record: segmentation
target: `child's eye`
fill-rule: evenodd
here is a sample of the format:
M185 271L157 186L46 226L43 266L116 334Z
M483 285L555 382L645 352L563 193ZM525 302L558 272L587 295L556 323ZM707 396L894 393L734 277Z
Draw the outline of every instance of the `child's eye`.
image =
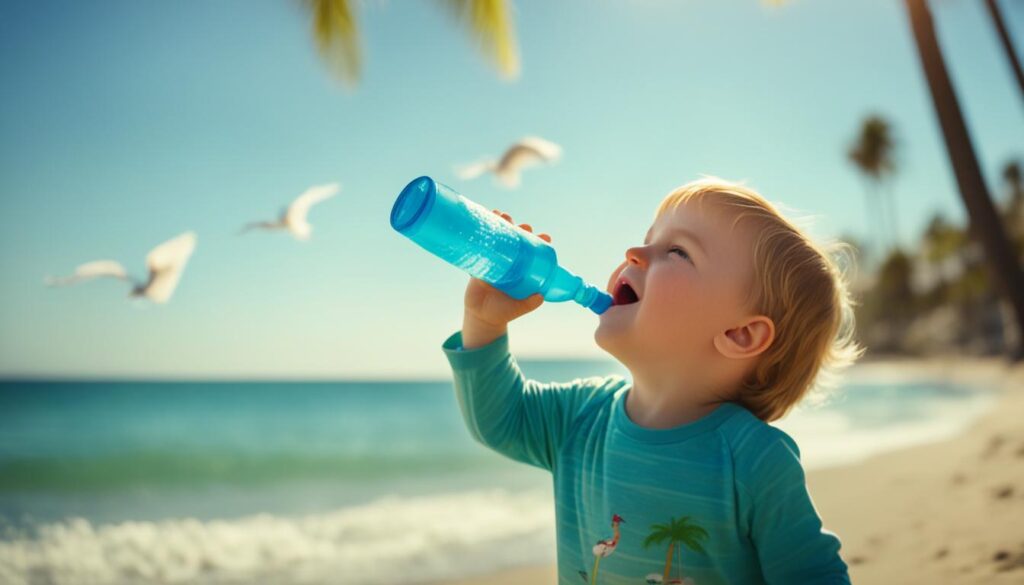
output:
M679 252L681 257L683 257L689 260L691 259L688 253L683 249L679 247L674 247L670 248L669 253L675 252Z

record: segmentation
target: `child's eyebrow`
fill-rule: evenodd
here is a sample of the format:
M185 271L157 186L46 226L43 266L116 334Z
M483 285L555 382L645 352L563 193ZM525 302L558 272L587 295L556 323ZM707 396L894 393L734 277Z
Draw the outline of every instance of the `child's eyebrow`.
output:
M691 241L700 252L700 253L706 257L708 256L707 252L700 240L693 232L682 228L676 228L669 231L669 235L679 235L684 237ZM651 234L649 230L645 237L644 243L647 244Z

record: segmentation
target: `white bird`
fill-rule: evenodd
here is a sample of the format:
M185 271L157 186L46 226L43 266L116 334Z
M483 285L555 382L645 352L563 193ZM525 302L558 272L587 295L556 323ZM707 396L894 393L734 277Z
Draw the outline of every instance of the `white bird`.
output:
M244 226L239 233L244 233L253 229L277 230L282 229L286 230L297 240L308 240L312 231L312 227L307 220L307 216L312 206L333 196L339 191L340 187L338 183L312 186L295 199L287 208L283 209L278 219L274 221L252 222Z
M492 172L499 181L507 187L514 188L520 184L520 172L524 169L542 163L554 163L561 157L562 149L559 145L538 137L525 137L508 148L498 161L486 160L456 168L456 174L462 179L466 180L475 178L486 172Z
M146 257L146 263L149 273L147 281L133 280L120 263L110 260L102 260L85 263L77 267L71 276L58 278L46 278L46 284L50 286L66 286L101 277L112 277L127 281L134 284L129 296L146 298L156 303L165 303L169 300L178 284L182 273L196 246L196 234L190 231L175 237L153 248Z

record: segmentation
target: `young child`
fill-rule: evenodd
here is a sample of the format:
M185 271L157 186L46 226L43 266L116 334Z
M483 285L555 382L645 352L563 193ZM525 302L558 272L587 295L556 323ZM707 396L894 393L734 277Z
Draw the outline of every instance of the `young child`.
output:
M786 433L767 423L781 418L813 388L863 353L853 340L853 317L846 284L828 249L817 246L754 190L718 179L703 179L680 187L663 200L642 245L629 248L607 284L616 303L600 317L594 340L629 370L632 381L614 375L547 384L525 379L508 348L507 323L543 304L540 294L518 302L480 280L471 279L466 291L463 329L444 341L462 414L473 438L508 457L552 471L556 501L559 584L691 583L696 585L803 584L850 583L837 536L823 528L807 490L797 445Z

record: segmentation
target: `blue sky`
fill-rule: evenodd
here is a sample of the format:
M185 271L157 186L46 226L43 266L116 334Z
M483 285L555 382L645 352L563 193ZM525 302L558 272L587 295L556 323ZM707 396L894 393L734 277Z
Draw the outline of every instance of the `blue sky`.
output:
M901 3L893 0L796 0L777 10L753 0L519 1L515 8L523 75L513 83L501 81L460 28L433 2L362 2L359 14L365 60L363 81L351 92L332 79L314 51L307 14L293 1L164 2L125 0L96 3L16 1L0 6L0 376L337 378L444 376L448 369L439 344L460 326L465 275L438 261L390 229L387 215L400 188L416 175L429 174L488 207L499 207L551 234L560 258L570 269L602 286L627 247L641 242L657 204L670 189L706 173L744 181L797 215L813 217L812 233L820 238L867 234L862 181L846 161L845 150L865 114L879 111L896 125L901 169L894 183L904 241L916 236L936 210L961 221L964 216ZM1024 105L981 1L932 1L943 46L990 188L998 188L1001 165L1024 154ZM43 276L68 273L84 261L112 258L141 274L148 249L186 229L198 232L198 246L173 300L163 307L129 303L123 282L93 282L69 289L46 289ZM602 356L592 337L597 318L577 306L549 304L511 325L512 350L519 356ZM525 172L521 189L505 191L487 178L460 182L452 165L475 160L526 134L540 135L564 146L560 165ZM305 244L274 235L234 236L243 222L270 217L308 185L340 181L341 195L313 209L313 239ZM1024 39L1024 5L1001 1L1013 36Z

